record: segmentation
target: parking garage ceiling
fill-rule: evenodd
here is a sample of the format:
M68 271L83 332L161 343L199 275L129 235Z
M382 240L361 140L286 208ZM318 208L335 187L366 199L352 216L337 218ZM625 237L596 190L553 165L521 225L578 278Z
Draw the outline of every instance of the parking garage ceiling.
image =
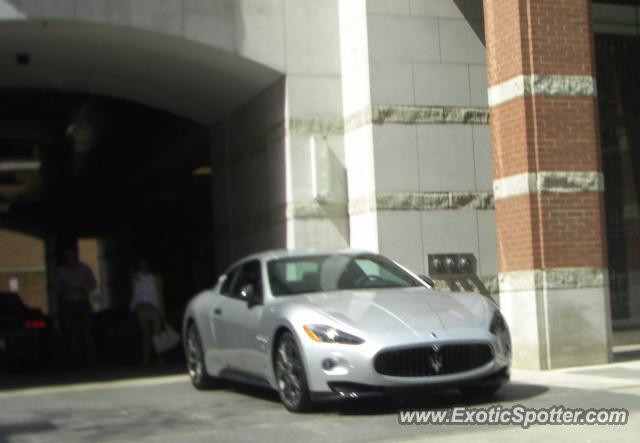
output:
M178 38L129 28L72 22L10 21L0 23L0 173L0 225L41 235L47 230L63 224L86 234L94 234L110 223L112 214L131 208L142 195L171 186L172 181L189 172L190 168L208 160L206 128L248 100L280 77L280 73L226 51Z
M206 132L200 124L157 109L109 97L47 90L0 90L0 100L4 105L0 110L0 201L5 206L0 213L0 225L40 235L49 230L65 229L84 235L96 235L105 230L120 216L133 217L136 206L151 194L168 189L208 159Z
M130 28L73 22L25 21L0 22L0 88L28 88L65 90L98 94L121 98L167 111L204 124L210 124L228 113L278 79L281 74L269 68L224 50L180 38Z

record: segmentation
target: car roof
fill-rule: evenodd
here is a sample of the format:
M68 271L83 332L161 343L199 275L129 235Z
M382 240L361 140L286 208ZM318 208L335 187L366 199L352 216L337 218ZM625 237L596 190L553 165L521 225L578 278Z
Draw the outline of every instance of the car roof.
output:
M266 261L271 260L284 258L301 257L319 255L334 255L338 254L343 255L351 255L370 254L373 252L367 250L348 248L339 249L334 249L276 249L268 250L246 256L233 262L231 265L226 268L225 273L239 265L249 261L256 260Z
M242 259L241 261L252 259L268 260L275 259L296 257L300 257L320 255L333 255L337 254L344 255L358 255L371 253L370 251L350 248L345 248L341 249L276 249L264 251L259 253L253 254Z

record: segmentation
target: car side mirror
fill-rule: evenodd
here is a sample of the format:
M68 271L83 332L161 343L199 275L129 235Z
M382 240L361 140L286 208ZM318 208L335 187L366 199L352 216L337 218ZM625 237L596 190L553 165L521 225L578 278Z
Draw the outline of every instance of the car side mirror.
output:
M259 304L258 295L253 284L247 284L242 287L240 291L240 295L242 299L246 301L249 308Z
M431 288L435 288L435 283L433 279L428 276L424 275L419 275L419 278Z

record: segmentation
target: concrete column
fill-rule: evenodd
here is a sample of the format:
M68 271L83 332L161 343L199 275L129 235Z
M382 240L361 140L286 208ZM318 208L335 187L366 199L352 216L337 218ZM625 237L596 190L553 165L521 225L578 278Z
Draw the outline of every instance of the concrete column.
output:
M286 185L286 247L299 249L341 247L348 247L349 231L347 215L347 189L344 154L341 88L340 43L338 5L338 0L312 1L287 0L283 2L285 50L285 163Z
M349 188L350 241L352 246L375 250L398 260L417 272L428 273L427 254L446 253L472 253L478 258L479 272L488 287L497 288L497 266L491 172L491 150L489 137L486 72L483 38L482 3L478 1L454 0L341 0L340 5L340 24L345 132L345 151Z
M546 369L578 365L605 363L610 359L610 321L603 208L603 183L598 131L593 39L589 0L567 0L560 3L554 0L485 0L484 7L494 169L494 194L496 207L500 294L501 307L510 324L514 343L514 365L523 368Z

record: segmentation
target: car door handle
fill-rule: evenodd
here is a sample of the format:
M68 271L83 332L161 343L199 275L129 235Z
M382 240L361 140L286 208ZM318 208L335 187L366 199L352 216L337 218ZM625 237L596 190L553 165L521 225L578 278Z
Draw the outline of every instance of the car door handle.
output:
M220 315L222 314L222 310L219 308L215 308L213 312L216 315Z

